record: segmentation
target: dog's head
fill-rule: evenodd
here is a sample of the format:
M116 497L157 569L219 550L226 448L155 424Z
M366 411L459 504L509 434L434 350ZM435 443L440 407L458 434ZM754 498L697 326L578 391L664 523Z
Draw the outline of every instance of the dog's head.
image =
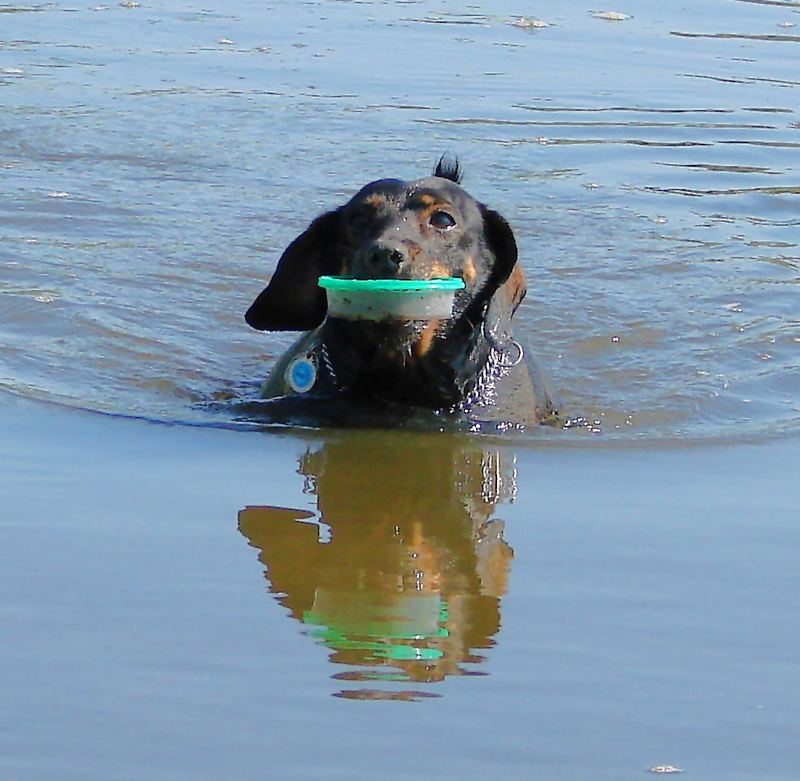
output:
M270 282L245 314L247 323L258 330L310 330L322 324L327 312L326 294L317 284L319 276L348 274L358 278L427 279L452 276L462 278L467 286L456 295L453 318L431 324L397 324L406 341L424 340L427 344L452 330L456 322L469 322L474 327L481 321L491 300L498 301L498 311L510 316L525 294L525 278L517 262L517 248L512 229L501 215L475 200L459 186L460 173L458 165L440 161L431 177L409 182L387 178L367 184L342 207L319 216L284 252Z

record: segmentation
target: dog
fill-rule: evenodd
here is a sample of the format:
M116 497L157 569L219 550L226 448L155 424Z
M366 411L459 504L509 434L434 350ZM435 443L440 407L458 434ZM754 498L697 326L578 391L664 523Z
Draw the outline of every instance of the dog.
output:
M294 410L315 399L318 409L333 409L329 404L343 402L352 410L364 405L379 409L432 411L437 418L464 421L470 430L519 428L552 420L558 412L538 368L524 347L512 336L511 321L527 290L512 228L500 214L475 200L461 186L460 163L441 158L430 177L408 182L385 178L366 185L345 204L316 218L283 252L270 282L245 313L246 323L261 331L305 331L276 365L261 390L264 399L295 399ZM316 284L321 275L348 275L361 280L382 278L424 280L443 277L461 277L466 286L455 294L452 317L419 321L386 320L367 321L328 316L326 292ZM301 382L292 379L299 371Z

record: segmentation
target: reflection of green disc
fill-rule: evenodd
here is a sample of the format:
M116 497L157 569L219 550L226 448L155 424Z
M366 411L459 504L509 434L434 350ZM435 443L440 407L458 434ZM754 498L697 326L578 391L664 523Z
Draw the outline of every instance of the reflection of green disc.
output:
M396 661L429 661L438 659L443 657L443 652L436 648L421 647L356 638L349 638L333 629L328 627L313 631L309 634L335 651L350 650L360 651L373 657L385 658Z
M447 617L447 605L438 594L401 593L397 594L374 593L365 591L342 592L325 589L317 589L313 607L302 615L304 623L315 626L311 635L334 650L357 650L374 657L381 657L397 661L433 660L443 657L441 649L415 646L414 641L434 640L448 636L444 623Z

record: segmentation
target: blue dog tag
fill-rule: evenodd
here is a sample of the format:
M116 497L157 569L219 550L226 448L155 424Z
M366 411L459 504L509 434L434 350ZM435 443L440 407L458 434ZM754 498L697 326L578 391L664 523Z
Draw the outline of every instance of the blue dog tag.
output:
M314 361L309 357L301 357L292 361L287 368L285 374L285 378L290 388L297 393L306 393L314 386L317 375L317 369Z

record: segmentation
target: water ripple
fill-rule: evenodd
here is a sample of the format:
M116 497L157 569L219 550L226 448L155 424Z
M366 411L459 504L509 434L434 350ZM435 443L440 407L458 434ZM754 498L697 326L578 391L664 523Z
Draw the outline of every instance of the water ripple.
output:
M772 42L789 42L796 43L800 42L800 35L774 34L756 34L734 33L698 33L675 31L671 31L670 34L677 37L701 39L736 40L771 41Z
M792 44L800 40L790 26L800 2L710 0L688 17L676 8L645 1L620 25L596 20L584 6L544 3L537 35L524 35L513 24L520 10L504 3L448 13L434 3L320 2L265 9L235 0L221 13L187 10L169 2L137 10L111 3L102 13L61 4L3 5L0 38L0 163L4 190L0 203L0 389L109 413L238 426L237 412L253 400L260 380L293 336L251 334L241 317L283 249L319 212L337 205L365 182L389 175L415 179L448 148L462 157L468 190L507 216L515 230L530 286L518 326L559 390L569 431L535 432L537 438L647 440L761 435L800 431L800 325L798 321L800 149L795 91L800 86ZM413 51L436 52L436 62L414 56Z

